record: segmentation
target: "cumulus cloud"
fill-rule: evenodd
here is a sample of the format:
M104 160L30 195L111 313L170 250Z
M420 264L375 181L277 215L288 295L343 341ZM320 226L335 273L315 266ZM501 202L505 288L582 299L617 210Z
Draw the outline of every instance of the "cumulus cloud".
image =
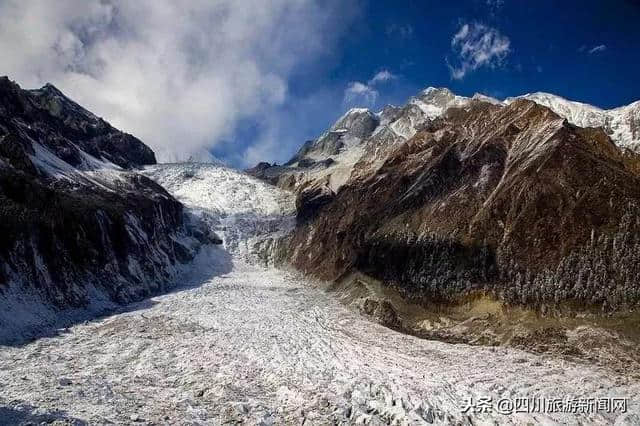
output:
M343 103L348 104L357 104L370 106L374 106L379 96L379 92L377 86L398 78L399 77L386 69L378 72L365 83L356 81L350 83L345 90Z
M451 77L455 79L462 79L469 73L481 67L487 67L494 68L501 65L511 51L509 38L501 34L497 29L478 23L463 24L454 35L451 41L451 46L454 56L452 60L445 58L450 71Z
M232 138L241 120L267 116L289 99L288 80L296 68L327 54L348 18L336 19L332 8L343 8L338 0L271 0L267 6L262 0L231 0L175 2L168 0L62 0L54 2L45 0L8 0L0 2L0 49L3 53L2 71L25 87L38 87L50 81L79 103L118 127L139 137L155 150L160 160L167 161L193 157L206 158L210 150L222 140Z

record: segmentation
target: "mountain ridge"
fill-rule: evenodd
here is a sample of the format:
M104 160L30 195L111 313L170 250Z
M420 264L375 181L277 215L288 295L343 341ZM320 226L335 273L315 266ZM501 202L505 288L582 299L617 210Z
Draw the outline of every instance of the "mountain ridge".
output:
M367 160L369 164L378 164L393 147L413 137L422 126L439 117L452 107L464 107L475 102L486 102L503 108L518 99L528 99L550 109L573 124L582 127L602 127L610 138L622 149L640 152L640 101L608 110L577 102L567 100L559 96L538 92L500 100L476 93L471 97L458 96L447 88L428 87L409 99L404 106L387 105L378 112L365 108L353 108L344 113L328 130L315 140L306 142L296 154L282 166L273 166L262 163L260 167L248 169L249 173L286 189L300 190L309 186L326 185L335 193L348 181L360 161Z

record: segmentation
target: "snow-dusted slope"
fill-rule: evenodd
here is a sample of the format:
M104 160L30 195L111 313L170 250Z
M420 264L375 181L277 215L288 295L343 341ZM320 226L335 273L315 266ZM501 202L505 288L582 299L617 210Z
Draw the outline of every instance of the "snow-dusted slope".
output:
M409 101L409 104L415 104L423 111L428 119L433 119L443 114L443 112L450 107L461 106L469 102L469 98L453 94L449 89L429 87L421 92L420 94Z
M433 119L443 114L448 108L464 106L471 100L477 100L498 105L506 105L517 99L527 99L549 108L573 124L582 127L603 127L617 145L637 151L640 150L640 100L625 106L606 110L581 102L571 101L553 94L541 92L530 93L520 96L507 98L503 101L481 94L477 93L471 98L456 95L446 88L438 88L428 87L417 96L410 99L408 105L416 105L424 112L425 118ZM412 135L405 132L397 132L405 137Z
M441 115L449 108L463 106L473 99L498 105L506 105L517 99L527 99L549 108L562 117L567 119L571 123L581 127L603 127L617 146L631 149L636 151L640 150L640 101L621 107L605 110L589 104L569 100L550 93L538 92L507 98L503 101L478 93L471 98L456 95L447 89L429 87L408 102L414 104L423 110L427 118L432 119Z
M366 155L369 162L377 162L384 156L385 150L378 150L379 146L404 141L412 137L420 126L428 120L435 118L451 107L464 105L471 99L455 95L447 89L430 87L411 99L404 107L387 106L381 111L375 113L366 108L352 108L337 120L328 131L324 133L316 140L305 143L294 157L286 164L267 171L262 177L268 180L274 175L277 185L290 189L311 186L326 186L336 192L349 180L356 165ZM259 177L263 170L257 170Z
M640 151L640 100L623 107L606 110L584 103L568 100L556 95L542 92L538 92L505 99L506 104L513 102L513 100L522 98L530 100L547 107L566 119L571 123L581 127L602 127L618 146L636 151Z
M605 125L607 120L607 115L606 111L594 106L580 102L570 101L556 95L542 92L538 92L505 99L504 103L508 104L517 99L528 99L551 109L559 115L567 119L572 123L581 127L600 127Z

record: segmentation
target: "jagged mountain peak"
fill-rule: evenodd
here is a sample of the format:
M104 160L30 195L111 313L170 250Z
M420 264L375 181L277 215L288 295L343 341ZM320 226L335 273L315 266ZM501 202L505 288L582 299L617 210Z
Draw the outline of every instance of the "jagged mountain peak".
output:
M355 108L350 108L343 116L353 115L358 114L373 114L369 108L359 107L353 107Z
M347 132L355 130L359 137L363 136L361 134L366 132L377 124L378 119L375 113L367 108L352 108L343 115L331 128L332 131L340 131ZM362 127L362 129L356 129L356 127Z
M557 109L572 110L589 111L600 113L606 111L594 105L581 102L569 100L561 96L545 92L534 92L514 97L509 97L504 100L504 104L508 104L517 99L527 99L548 107L556 107Z
M627 148L639 153L640 149L640 100L628 105L606 110L586 103L569 100L554 94L542 92L536 92L505 99L505 105L517 99L527 99L549 108L559 115L565 118L571 123L580 127L602 127L618 147Z
M626 105L622 106L611 109L610 111L621 110L623 110L640 109L640 100L638 100Z
M40 90L39 88L40 91L54 94L60 96L67 98L66 97L62 92L62 91L58 89L55 85L49 82L46 82Z
M0 135L5 134L5 150L9 149L10 140L20 144L21 150L33 157L29 158L17 154L15 150L7 154L11 164L26 170L31 168L28 164L32 163L42 173L58 176L74 169L88 170L106 167L132 168L155 163L155 156L152 150L135 137L116 129L66 96L58 89L50 83L39 89L25 90L14 82L5 77L0 80Z
M421 109L427 118L432 119L442 114L447 109L453 106L461 106L469 101L469 99L465 97L455 95L452 91L446 88L440 88L428 87L417 95L409 100L409 105L415 105Z
M507 108L507 114L514 113L510 105L521 104L527 108L534 104L544 106L574 126L592 128L602 128L615 145L640 152L640 101L618 109L606 110L584 103L572 101L550 93L538 92L507 98L503 101L477 92L471 97L460 96L443 87L427 87L409 100L405 106L388 105L375 114L367 108L352 108L340 117L333 126L316 140L305 143L294 157L282 167L256 171L256 176L267 176L271 182L278 182L288 188L303 188L307 182L327 181L335 192L350 178L353 171L359 169L356 174L360 174L369 167L378 167L389 152L409 140L436 118L441 117L451 108L468 108L475 102L490 104L498 108Z
M59 89L51 83L47 83L39 89L32 89L28 91L38 100L40 105L48 110L53 115L65 119L72 119L79 117L88 122L95 127L105 126L106 122L88 110L77 103L67 96Z
M446 103L457 97L450 89L446 88L442 88L428 87L422 91L416 96L413 98L419 99L425 102L440 104Z
M474 94L471 99L479 101L482 101L490 103L497 105L501 105L505 104L501 101L493 97L480 93L474 93Z
M19 86L7 76L6 75L4 76L0 76L0 86L4 91L8 88L19 88Z
M428 95L441 94L449 94L454 95L452 91L448 88L444 87L437 87L429 86L421 91L419 95L420 96Z

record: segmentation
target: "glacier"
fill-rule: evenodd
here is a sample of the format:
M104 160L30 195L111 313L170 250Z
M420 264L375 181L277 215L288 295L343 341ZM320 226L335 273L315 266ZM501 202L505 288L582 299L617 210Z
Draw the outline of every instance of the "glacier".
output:
M478 347L419 339L373 323L326 291L327 283L312 281L296 272L278 269L262 261L258 253L263 241L275 238L293 222L294 209L292 195L237 171L210 164L163 164L144 168L143 173L160 183L195 215L202 217L225 242L201 251L184 275L175 291L123 307L100 318L56 330L51 335L23 345L7 346L0 349L0 403L4 422L34 421L101 424L146 423L187 425L237 423L264 425L287 424L384 424L405 425L434 424L637 424L640 419L640 384L633 378L601 368L503 347ZM462 407L468 399L526 398L629 398L627 413L532 413L462 412Z

